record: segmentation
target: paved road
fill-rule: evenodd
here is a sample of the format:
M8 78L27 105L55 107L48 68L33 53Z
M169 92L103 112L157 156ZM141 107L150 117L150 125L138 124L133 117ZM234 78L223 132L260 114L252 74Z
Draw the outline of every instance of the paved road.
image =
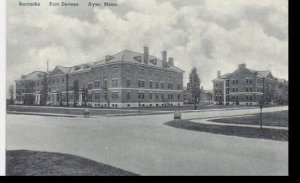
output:
M7 150L22 149L67 153L81 156L143 175L288 175L288 143L286 142L228 136L179 129L164 125L162 124L172 119L172 114L166 114L139 116L107 117L101 117L85 119L81 118L53 117L21 115L7 114ZM206 111L200 112L182 113L184 119L193 119L211 117L237 115L257 113L260 109L246 109L248 110ZM264 112L269 112L278 110L282 110L282 107L266 108Z

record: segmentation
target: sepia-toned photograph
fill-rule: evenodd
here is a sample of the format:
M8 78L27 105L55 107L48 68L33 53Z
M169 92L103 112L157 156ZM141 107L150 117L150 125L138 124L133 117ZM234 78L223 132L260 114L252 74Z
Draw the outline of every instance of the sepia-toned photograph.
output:
M6 71L5 170L6 176L202 176L289 176L289 139L288 16L288 0L191 0L187 1L177 0L8 0L6 4Z

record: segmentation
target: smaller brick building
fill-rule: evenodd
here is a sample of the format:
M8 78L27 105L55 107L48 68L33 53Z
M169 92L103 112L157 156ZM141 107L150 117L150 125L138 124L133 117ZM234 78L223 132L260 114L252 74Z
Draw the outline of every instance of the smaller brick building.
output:
M279 79L272 75L271 71L257 71L246 67L246 64L239 64L238 69L233 72L222 75L220 71L218 71L217 78L213 80L213 94L215 104L232 105L258 105L262 101L266 104L276 104L276 98L278 95L278 87L280 84Z

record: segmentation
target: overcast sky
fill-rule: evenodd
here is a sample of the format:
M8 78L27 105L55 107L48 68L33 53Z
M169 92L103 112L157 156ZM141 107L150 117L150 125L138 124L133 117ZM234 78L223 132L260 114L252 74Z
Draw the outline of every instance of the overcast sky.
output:
M168 50L168 56L174 57L175 65L186 71L183 83L187 82L188 74L193 66L198 68L202 86L206 89L212 89L212 81L216 76L217 70L221 70L222 74L234 71L240 63L246 63L247 67L258 70L271 70L274 76L288 79L288 0L190 0L186 1L178 0L115 0L119 7L100 7L92 8L87 6L87 0L73 0L67 2L79 2L81 7L49 7L46 0L41 1L41 7L20 7L16 4L20 1L10 0L7 4L7 86L22 75L37 70L46 71L46 61L49 60L50 69L54 69L55 65L71 66L103 59L108 54L113 54L126 49L135 51L143 52L143 46L149 46L149 51L151 55L161 58L161 51ZM103 2L103 0L98 1L94 0L92 2Z

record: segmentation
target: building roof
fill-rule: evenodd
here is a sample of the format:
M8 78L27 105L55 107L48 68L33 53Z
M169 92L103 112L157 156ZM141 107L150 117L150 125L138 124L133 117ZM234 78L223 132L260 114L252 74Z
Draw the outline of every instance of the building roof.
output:
M267 77L270 73L271 75L271 71L270 70L260 71L255 70L251 69L247 69L250 71L254 73L258 73L256 74L262 77Z
M57 66L58 70L59 69L64 73L68 73L71 67L67 67Z
M246 68L246 69L255 74L256 72L258 76L265 78L269 76L269 74L273 75L272 74L270 70L260 71L259 71L252 69ZM233 73L237 71L237 70L231 73L228 73L220 76L220 78L216 78L212 81L215 81L225 79L230 77Z
M124 50L124 51L117 53L113 55L108 56L108 60L104 59L96 62L94 62L94 66L98 66L106 63L119 62L140 63L138 64L144 65L148 65L159 68L163 68L163 63L161 59L159 59L156 57L149 55L148 60L148 64L145 63L143 57L143 53L133 52L135 51ZM170 65L169 65L168 69L174 71L180 72L184 72L184 71L174 66Z
M24 75L19 79L26 80L39 80L43 78L43 76L47 74L46 72L40 71L35 71L26 75Z

